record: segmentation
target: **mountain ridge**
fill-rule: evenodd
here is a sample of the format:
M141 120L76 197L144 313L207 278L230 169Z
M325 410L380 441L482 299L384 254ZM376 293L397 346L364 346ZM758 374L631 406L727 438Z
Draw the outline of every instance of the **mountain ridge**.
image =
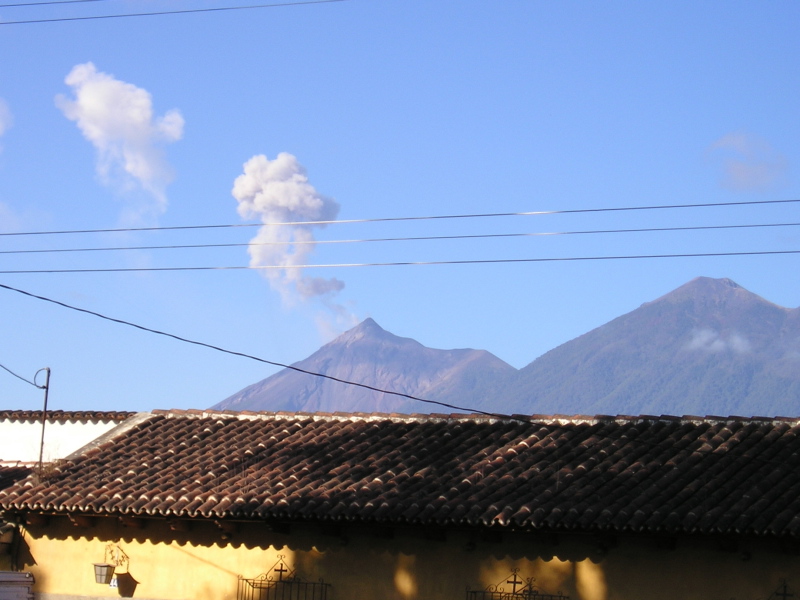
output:
M322 374L375 388L391 390L402 394L434 400L459 393L468 400L478 393L479 387L466 390L465 382L475 379L475 374L509 372L515 369L487 351L470 349L439 350L428 348L413 339L397 336L383 329L369 317L305 359L293 364L292 368ZM222 410L264 410L265 398L270 410L317 412L418 412L419 402L401 396L386 394L362 387L350 386L328 379L310 376L291 369L285 369L277 374L249 386L213 407ZM372 410L364 411L366 405Z
M370 317L293 367L454 406L506 414L754 414L791 415L800 411L800 308L790 309L771 303L729 279L697 278L549 351L518 370L487 351L470 349L436 350L384 330ZM285 370L244 389L216 405L215 409L323 412L423 412L437 406Z
M788 309L769 302L731 281L699 277L648 303L546 353L522 369L516 381L503 387L510 407L516 410L535 408L537 412L579 412L587 406L597 413L640 414L650 412L676 414L735 414L746 405L760 406L779 411L786 403L764 400L767 382L763 380L770 360L777 360L788 349L774 343L796 309ZM773 394L800 400L800 376L787 379L784 374L774 379ZM791 326L787 336L795 348L800 348L800 328ZM569 382L564 380L563 372L570 372Z

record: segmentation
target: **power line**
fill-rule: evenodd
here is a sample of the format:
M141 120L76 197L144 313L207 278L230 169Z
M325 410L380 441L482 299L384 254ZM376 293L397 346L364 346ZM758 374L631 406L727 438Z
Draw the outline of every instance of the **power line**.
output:
M55 235L70 234L114 233L159 231L191 230L204 229L244 228L261 227L262 223L240 223L238 224L200 225L178 226L163 226L128 228L116 228L71 230L41 231L21 232L0 232L0 237L21 236Z
M0 274L46 274L136 272L211 271L238 270L276 270L372 267L424 266L528 263L596 261L619 260L724 257L782 255L800 254L800 250L778 250L774 251L766 251L666 254L602 256L566 257L550 257L507 259L481 259L459 260L391 262L377 263L355 263L292 265L219 266L173 267L135 267L76 269L7 270L1 270Z
M50 1L38 2L10 3L6 4L0 4L0 8L9 8L28 7L52 5L69 4L99 2L105 2L110 0L48 0Z
M52 299L9 286L0 283L0 288L19 293L26 296L97 317L112 322L170 338L186 343L203 347L231 355L250 359L255 361L338 382L343 384L355 386L377 392L406 398L412 400L444 407L460 411L499 418L512 418L509 416L496 413L487 412L437 401L425 399L405 393L388 390L365 384L351 381L340 378L261 358L253 355L225 349L221 347L190 339L123 320L110 317L94 311L74 306Z
M41 231L17 232L0 232L0 236L17 236L137 232L180 230L213 229L273 226L293 226L316 225L350 224L415 221L465 219L572 214L657 210L672 209L714 208L719 207L799 203L800 199L779 199L771 200L705 203L635 206L631 207L614 207L539 211L443 215L331 220L253 223L144 227ZM345 1L343 0L318 0L322 1Z
M15 377L37 388L42 389L42 387L33 382L28 380L14 372L5 366L0 363L0 367Z
M96 15L77 17L67 17L44 19L21 20L13 21L0 21L0 25L40 24L44 23L78 21L121 18L185 14L257 9L320 4L338 2L343 2L348 0L298 0L300 1L267 4L245 5L226 7L219 7L196 9L191 9L137 13L133 13L102 15Z
M790 199L786 200L750 201L709 203L682 204L600 208L556 210L517 212L513 213L492 213L447 215L412 217L397 217L366 219L306 221L281 223L267 223L267 225L313 225L346 224L405 221L434 220L527 216L538 216L564 214L599 213L610 212L638 211L672 209L696 208L772 204L800 202L800 199Z
M571 235L646 233L759 228L788 227L800 226L800 222L786 223L722 225L618 229L543 232L451 235L402 237L351 239L259 242L237 243L193 244L126 246L86 248L36 249L10 250L1 250L0 254L28 254L117 251L191 249L230 248L236 247L267 246L321 245L388 242L429 241L534 237L545 237Z

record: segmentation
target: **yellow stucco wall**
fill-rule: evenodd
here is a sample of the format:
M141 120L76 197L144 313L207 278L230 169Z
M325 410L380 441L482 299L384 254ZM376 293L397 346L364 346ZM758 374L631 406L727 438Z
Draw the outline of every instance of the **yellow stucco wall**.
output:
M396 530L391 537L382 532L350 527L332 535L315 527L294 527L286 533L275 533L260 525L240 524L227 541L214 523L193 524L190 532L171 531L163 521L148 521L142 529L132 529L112 519L99 519L89 528L76 527L64 518L52 518L47 525L26 527L20 562L36 576L36 592L60 596L119 597L119 590L94 583L92 563L102 562L107 544L117 544L129 556L129 574L137 583L133 598L173 600L236 600L237 576L253 578L269 570L281 556L306 580L322 580L333 585L331 600L427 600L464 599L466 588L481 589L506 580L514 567L522 577L535 577L537 585L545 593L563 592L574 600L662 600L686 599L753 600L767 598L784 578L800 592L800 558L780 551L772 545L754 543L734 551L722 551L717 540L679 540L675 549L666 549L654 539L622 538L604 550L591 538L503 536L502 540L484 541L467 532L449 532L444 540L420 530Z

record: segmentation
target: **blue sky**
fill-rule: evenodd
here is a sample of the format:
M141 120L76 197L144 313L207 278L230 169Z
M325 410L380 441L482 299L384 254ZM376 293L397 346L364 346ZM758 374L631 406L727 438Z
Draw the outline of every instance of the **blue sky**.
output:
M795 2L504 2L362 0L183 15L8 25L9 21L237 5L231 0L106 0L97 3L19 8L0 5L0 233L357 219L800 199L800 40L796 34L800 6ZM727 277L782 307L800 306L799 255L271 270L1 274L0 283L123 320L281 363L299 361L348 326L370 316L388 330L435 348L485 348L516 367L699 276ZM20 270L322 264L800 250L798 227L342 244L245 247L253 239L276 242L798 222L800 205L791 203L716 208L393 222L40 236L0 236L0 250L236 243L240 247L0 255L0 271ZM207 407L274 372L274 368L118 325L0 289L0 363L27 378L46 365L53 369L50 407L68 410L136 410ZM3 408L38 409L42 392L0 371Z

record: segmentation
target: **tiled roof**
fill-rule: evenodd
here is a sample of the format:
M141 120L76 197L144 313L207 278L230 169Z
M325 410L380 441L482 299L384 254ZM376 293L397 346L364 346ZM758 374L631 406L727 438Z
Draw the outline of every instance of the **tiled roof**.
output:
M62 423L67 422L121 422L134 414L133 412L115 411L73 411L53 410L47 412L47 421L51 423L56 422ZM0 410L0 421L41 422L42 415L41 411L20 410Z
M386 415L225 413L160 411L131 429L60 468L60 472L39 485L30 478L0 493L0 505L9 510L168 517L340 521L402 525L469 526L558 531L746 534L800 536L800 421L790 419L663 417L542 417L507 419L458 415Z
M0 464L0 490L11 486L15 482L26 477L31 473L31 469L24 465L6 465Z

